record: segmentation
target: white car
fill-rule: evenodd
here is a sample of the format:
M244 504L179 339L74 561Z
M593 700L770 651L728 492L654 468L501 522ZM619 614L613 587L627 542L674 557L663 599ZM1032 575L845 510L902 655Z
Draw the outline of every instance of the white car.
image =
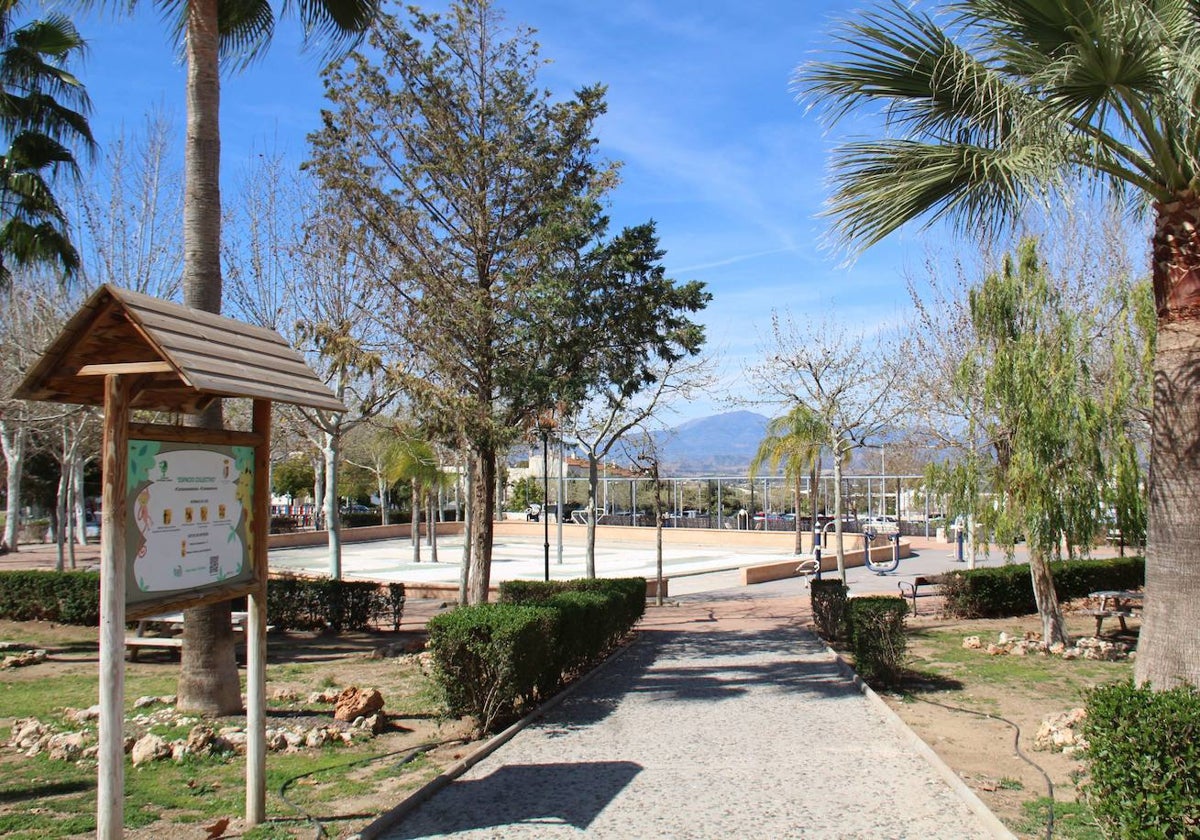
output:
M877 533L887 534L899 532L899 521L897 517L889 515L875 515L859 521L863 530L872 530Z

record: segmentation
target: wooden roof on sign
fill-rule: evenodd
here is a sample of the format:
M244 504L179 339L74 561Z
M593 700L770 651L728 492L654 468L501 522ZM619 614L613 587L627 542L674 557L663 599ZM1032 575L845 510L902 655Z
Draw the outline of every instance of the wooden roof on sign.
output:
M20 399L91 405L104 404L104 374L119 373L140 377L133 390L132 408L198 413L216 397L251 398L345 412L346 408L277 332L106 284L88 299L29 372L13 396Z

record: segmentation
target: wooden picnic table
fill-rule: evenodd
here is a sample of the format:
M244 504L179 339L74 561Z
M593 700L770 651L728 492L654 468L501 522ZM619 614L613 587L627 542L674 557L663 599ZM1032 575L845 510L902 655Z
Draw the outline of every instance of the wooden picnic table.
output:
M1094 616L1096 621L1096 636L1100 636L1103 620L1110 617L1116 617L1119 621L1122 632L1127 632L1126 618L1133 615L1143 607L1144 592L1127 590L1102 590L1089 593L1088 598L1093 600L1098 606L1084 610L1084 613Z

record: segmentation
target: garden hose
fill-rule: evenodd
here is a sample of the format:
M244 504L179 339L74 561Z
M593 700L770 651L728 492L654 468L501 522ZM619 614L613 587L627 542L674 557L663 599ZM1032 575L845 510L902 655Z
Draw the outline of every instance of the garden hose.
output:
M404 756L395 766L402 767L419 756L435 748L457 743L468 743L466 738L454 738L446 740L426 743L404 750L398 750L367 758L306 772L286 779L280 786L278 793L283 802L304 819L315 826L314 840L321 840L327 836L320 818L310 814L287 797L286 790L294 783L302 779L322 773L337 770L343 770L392 758L399 755Z
M1043 768L1028 757L1020 748L1021 729L1015 722L997 715L947 704L914 695L908 695L914 699L949 710L973 715L1002 722L1012 727L1014 731L1014 740L1013 745L1017 756L1038 771L1042 776L1047 786L1048 804L1048 812L1046 826L1046 840L1052 840L1053 836L1055 815L1054 810L1054 787L1050 778Z

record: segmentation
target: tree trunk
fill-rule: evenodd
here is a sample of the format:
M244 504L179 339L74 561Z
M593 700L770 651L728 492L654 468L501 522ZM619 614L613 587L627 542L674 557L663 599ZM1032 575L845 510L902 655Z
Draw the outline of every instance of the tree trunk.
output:
M79 545L86 545L86 514L84 480L85 459L77 456L73 461L71 474L74 515L76 526L76 540Z
M26 425L18 419L15 424L7 421L0 421L0 442L2 446L7 468L6 489L7 509L3 541L9 551L18 552L21 499L20 491L27 434Z
M1070 642L1061 608L1054 588L1053 579L1046 556L1042 551L1030 550L1030 571L1035 600L1042 625L1044 642L1047 646L1057 644L1069 646Z
M438 563L438 537L437 526L441 519L440 515L435 518L433 511L431 510L427 526L430 551L430 561L434 563ZM438 513L440 514L441 507L440 504Z
M381 519L381 524L385 526L389 525L389 506L388 489L382 471L377 475L377 489L380 507Z
M410 496L411 518L410 535L412 543L413 558L413 562L420 563L420 533L419 529L420 517L420 506L417 481L413 479L410 486L411 488Z
M799 556L803 551L802 536L802 526L801 507L800 503L802 494L802 476L798 470L795 477L794 493L795 527L795 538L794 553Z
M220 313L222 285L220 269L219 109L218 22L218 0L190 0L187 6L185 47L187 63L187 134L185 146L184 252L183 279L185 305L213 313ZM181 670L178 685L178 709L218 715L234 714L242 709L231 624L230 601L185 610ZM221 428L223 420L219 400L194 422L201 427Z
M496 476L496 453L489 443L476 448L474 455L470 519L471 566L469 576L467 597L470 604L487 603L490 578L491 551L494 529L494 514L495 500L494 491Z
M325 492L323 503L327 531L330 566L330 579L339 581L342 575L341 562L341 526L338 505L337 485L338 481L338 434L335 426L333 431L324 432L323 452L324 456ZM335 417L332 422L338 422Z
M599 478L598 459L589 452L588 465L588 484L586 548L585 557L585 577L591 579L596 577L595 560L596 521L597 501Z
M325 462L323 456L313 458L314 474L313 503L313 520L312 525L315 530L322 530L324 526L325 488Z
M1154 372L1154 395L1150 458L1145 603L1135 671L1135 680L1160 690L1186 683L1200 685L1200 534L1200 395L1195 383L1200 358L1200 200L1189 190L1177 202L1156 206L1153 277L1158 322Z
M836 558L838 575L842 582L846 583L846 574L844 544L843 539L842 504L842 453L835 447L834 454L834 506L835 528Z
M470 573L473 565L472 560L472 549L473 545L472 530L474 487L475 476L474 455L468 455L466 466L466 485L464 521L464 536L462 560L460 573L459 604L463 606L467 605Z

